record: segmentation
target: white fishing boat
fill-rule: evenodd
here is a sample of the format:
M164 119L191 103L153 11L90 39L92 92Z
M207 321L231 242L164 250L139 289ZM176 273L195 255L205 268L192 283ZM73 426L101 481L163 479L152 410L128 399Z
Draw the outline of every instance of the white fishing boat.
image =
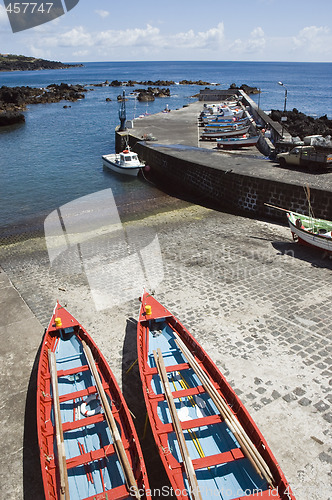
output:
M102 156L104 166L115 172L126 175L137 176L138 172L145 166L144 162L140 161L137 154L131 150L128 146L125 150L118 154L111 154Z
M251 136L248 134L243 134L242 136L236 137L224 137L218 138L216 139L217 145L218 148L231 149L237 149L243 147L255 146L259 138L259 136Z
M220 129L222 128L209 130L205 129L203 133L201 134L201 138L202 140L207 139L214 139L226 137L235 137L240 136L247 133L249 130L250 125L245 125L247 126L235 126L228 128Z
M249 118L245 116L245 118L238 119L234 118L233 119L232 121L224 121L217 119L204 123L204 127L206 127L206 129L215 128L221 128L245 125L249 122Z
M243 110L241 107L237 107L231 108L229 106L215 105L215 106L208 108L206 108L205 112L201 113L201 118L208 117L220 117L218 118L227 117L236 117L241 118L243 115Z

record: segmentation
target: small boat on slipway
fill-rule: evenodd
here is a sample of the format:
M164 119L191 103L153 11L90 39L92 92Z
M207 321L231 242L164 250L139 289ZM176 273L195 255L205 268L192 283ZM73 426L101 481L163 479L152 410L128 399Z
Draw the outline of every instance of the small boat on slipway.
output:
M237 149L239 148L253 146L257 144L259 137L260 136L251 136L248 134L244 134L243 136L235 137L226 137L218 138L216 139L217 145L218 148L231 149Z
M131 151L129 147L128 147L119 154L111 154L102 156L103 161L103 165L108 168L115 172L126 175L137 176L138 172L143 168L144 168L145 164L139 160L138 156L135 152Z
M332 222L324 219L320 219L290 211L286 209L265 203L266 206L286 212L288 222L292 235L294 241L300 244L320 249L332 254Z
M288 223L292 233L293 240L301 244L315 247L328 252L332 254L332 221L314 218L293 212L288 212L287 215Z
M90 336L65 308L57 303L42 343L37 377L37 425L42 475L46 500L90 500L146 498L144 491L149 489L146 471L138 438L127 406L116 381L105 359Z
M296 500L277 462L263 437L245 408L216 366L194 338L171 313L145 291L142 297L137 330L139 368L148 415L156 444L176 497L180 500L209 500L216 498L226 500L263 499Z

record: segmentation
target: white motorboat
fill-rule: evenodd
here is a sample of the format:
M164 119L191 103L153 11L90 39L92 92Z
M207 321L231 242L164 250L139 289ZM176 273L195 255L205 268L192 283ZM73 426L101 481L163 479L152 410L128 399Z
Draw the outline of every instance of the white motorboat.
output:
M205 129L203 133L201 134L201 138L202 140L207 139L215 139L225 137L233 137L240 136L247 133L249 130L250 125L245 125L247 126L241 126L237 127L234 126L229 128L219 129L215 129L209 130Z
M253 146L258 142L259 136L251 136L248 134L243 134L242 136L236 137L224 137L218 138L216 139L217 145L218 148L231 149L237 149L242 147L246 147Z
M111 154L102 156L104 166L118 173L127 175L136 176L141 169L145 166L144 162L140 161L137 154L131 150L128 146L125 150L118 154Z

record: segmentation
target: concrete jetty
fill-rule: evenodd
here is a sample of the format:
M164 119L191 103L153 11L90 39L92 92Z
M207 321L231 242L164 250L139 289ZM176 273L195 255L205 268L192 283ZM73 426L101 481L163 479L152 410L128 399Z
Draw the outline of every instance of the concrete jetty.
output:
M246 148L240 152L217 150L215 142L200 141L201 129L198 125L198 117L203 108L203 102L197 101L186 107L166 113L162 112L134 120L133 127L124 132L116 132L116 149L121 150L127 141L150 167L161 186L178 186L180 192L186 192L198 199L202 198L217 208L230 210L235 213L248 214L255 216L283 220L283 214L267 207L266 203L297 211L307 213L307 201L303 185L309 185L311 192L311 202L317 217L332 219L332 172L324 172L320 173L293 169L281 168L278 163L271 161L266 155L270 147L261 143L260 152L256 147ZM268 125L275 135L281 134L280 125L271 123L267 115L258 109L251 99L246 97L250 104L249 109L261 125Z

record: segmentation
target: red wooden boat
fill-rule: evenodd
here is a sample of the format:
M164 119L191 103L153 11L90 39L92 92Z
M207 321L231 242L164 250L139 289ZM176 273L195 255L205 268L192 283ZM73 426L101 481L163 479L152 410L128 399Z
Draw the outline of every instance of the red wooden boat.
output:
M63 499L87 500L145 498L145 490L149 489L145 466L136 432L129 411L115 379L105 359L89 335L65 308L57 303L43 340L38 368L37 391L37 424L41 467L46 500Z
M220 498L224 500L245 499L269 499L290 500L295 498L275 458L263 437L240 400L212 361L193 337L172 314L145 291L142 297L138 326L138 359L146 406L155 441L168 477L178 500Z

